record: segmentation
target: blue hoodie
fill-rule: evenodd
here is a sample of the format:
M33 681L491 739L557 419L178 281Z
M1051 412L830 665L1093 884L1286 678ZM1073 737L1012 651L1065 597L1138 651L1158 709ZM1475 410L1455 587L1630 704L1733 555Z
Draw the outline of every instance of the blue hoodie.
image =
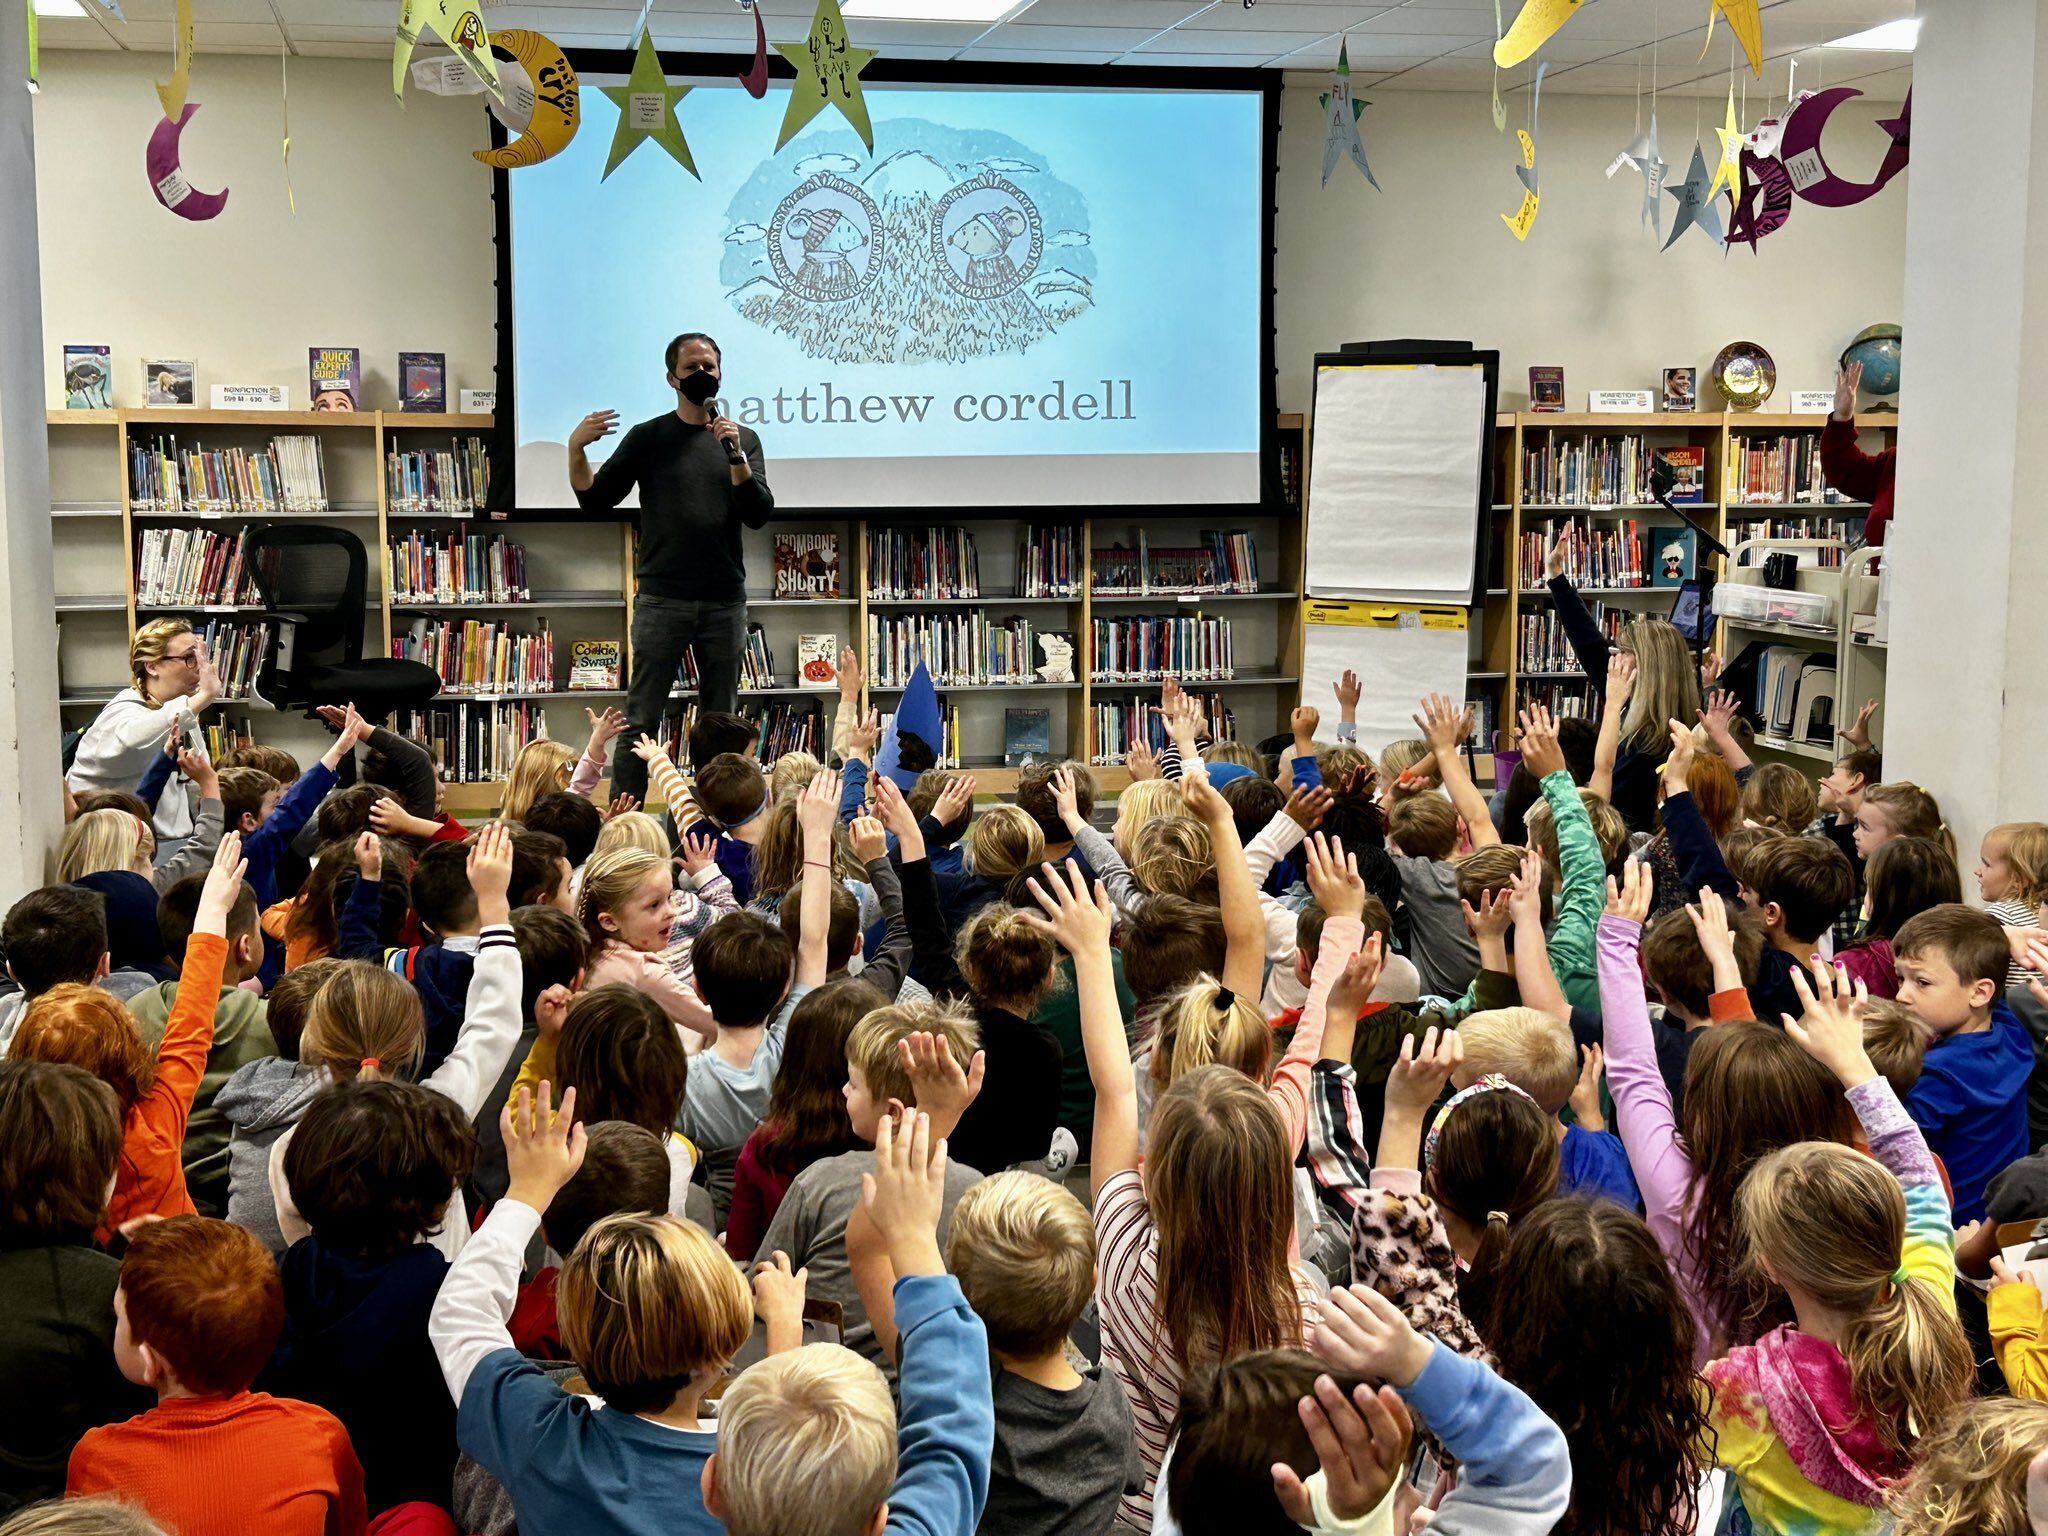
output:
M1924 1133L1930 1149L1945 1165L1953 1187L1954 1222L1959 1226L1985 1217L1985 1190L1993 1177L2030 1152L2027 1112L2027 1087L2036 1062L2030 1037L2007 1002L2002 997L1993 1005L1990 1030L1981 1033L1949 1035L1927 1050L1921 1076L1904 1098L1905 1108Z
M463 1021L478 940L473 934L409 949L384 947L379 930L384 882L357 879L338 918L336 958L378 961L413 984L419 994L425 1020L425 1047L420 1072L422 1076L438 1067L453 1050Z

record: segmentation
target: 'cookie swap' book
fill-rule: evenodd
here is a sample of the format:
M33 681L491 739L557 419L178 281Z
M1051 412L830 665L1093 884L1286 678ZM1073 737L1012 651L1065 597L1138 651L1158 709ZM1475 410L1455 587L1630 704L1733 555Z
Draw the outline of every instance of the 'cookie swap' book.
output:
M438 413L446 411L445 354L420 352L400 352L399 357L399 375L401 410L407 413Z
M571 649L572 664L568 684L569 690L616 690L621 686L621 642L590 640L574 642Z
M309 352L309 377L310 407L313 411L352 412L361 408L361 370L360 349L351 347L310 347Z
M837 534L778 534L774 538L773 553L774 571L772 596L777 599L838 598L841 594L839 539Z

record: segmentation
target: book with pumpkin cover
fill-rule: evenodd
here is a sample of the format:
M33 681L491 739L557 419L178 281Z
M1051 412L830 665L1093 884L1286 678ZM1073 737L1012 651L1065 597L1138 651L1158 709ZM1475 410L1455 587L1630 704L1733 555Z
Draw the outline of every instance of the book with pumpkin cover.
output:
M839 636L835 633L801 634L797 637L797 687L827 689L838 685L837 658L840 647Z

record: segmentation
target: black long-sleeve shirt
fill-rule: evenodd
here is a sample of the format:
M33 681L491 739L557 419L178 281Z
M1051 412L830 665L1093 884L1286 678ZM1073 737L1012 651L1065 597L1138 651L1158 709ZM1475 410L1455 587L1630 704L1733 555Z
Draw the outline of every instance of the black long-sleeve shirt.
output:
M740 426L739 441L752 469L752 478L735 486L723 446L705 426L689 423L671 411L631 427L609 458L597 467L591 488L577 492L579 505L587 511L610 511L637 485L640 491L638 585L642 593L681 600L736 601L746 593L741 528L764 528L775 505L758 434Z
M1595 722L1603 706L1613 647L1568 577L1560 576L1549 580L1555 614L1589 680L1588 709ZM1647 753L1625 743L1619 748L1613 774L1610 801L1632 831L1653 831L1655 826L1657 778L1663 749Z

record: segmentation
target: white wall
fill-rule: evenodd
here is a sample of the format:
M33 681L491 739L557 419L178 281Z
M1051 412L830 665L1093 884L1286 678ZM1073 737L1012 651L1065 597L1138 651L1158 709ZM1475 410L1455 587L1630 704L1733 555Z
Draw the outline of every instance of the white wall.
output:
M1761 343L1779 364L1779 406L1793 389L1831 387L1839 350L1861 328L1901 316L1906 192L1903 178L1855 209L1822 209L1798 202L1787 225L1758 246L1722 252L1693 230L1663 255L1639 221L1641 177L1626 169L1607 181L1603 169L1636 133L1634 98L1545 94L1540 129L1541 211L1526 245L1517 244L1498 215L1520 207L1514 132L1527 116L1524 96L1510 96L1508 132L1496 134L1484 95L1372 91L1362 128L1380 193L1346 160L1321 187L1323 120L1315 86L1291 86L1283 92L1276 234L1276 355L1281 409L1308 409L1313 355L1347 341L1401 337L1467 340L1502 351L1502 409L1523 406L1530 364L1563 365L1569 409L1583 411L1591 388L1655 388L1662 366L1707 366L1723 344L1741 338ZM1824 146L1841 175L1870 175L1888 142L1872 121L1893 110L1857 99L1835 112ZM1682 181L1696 130L1712 146L1722 105L1667 97L1659 110L1660 149ZM1703 405L1718 407L1702 373ZM1673 199L1666 195L1664 228L1669 232Z
M179 220L156 203L144 171L145 144L162 113L152 82L168 74L167 54L46 51L35 131L49 402L60 407L61 348L67 343L108 343L114 348L116 404L141 405L140 357L196 358L202 405L212 383L286 384L296 409L307 406L306 353L312 345L358 345L367 375L365 407L396 408L396 354L402 349L446 352L451 407L456 388L493 388L496 301L490 171L469 154L489 142L482 108L475 99L450 100L411 90L402 109L393 98L385 61L293 59L289 95L296 216L285 201L279 59L202 53L195 60L190 99L202 104L182 136L183 164L195 188L231 191L225 211L210 223Z

